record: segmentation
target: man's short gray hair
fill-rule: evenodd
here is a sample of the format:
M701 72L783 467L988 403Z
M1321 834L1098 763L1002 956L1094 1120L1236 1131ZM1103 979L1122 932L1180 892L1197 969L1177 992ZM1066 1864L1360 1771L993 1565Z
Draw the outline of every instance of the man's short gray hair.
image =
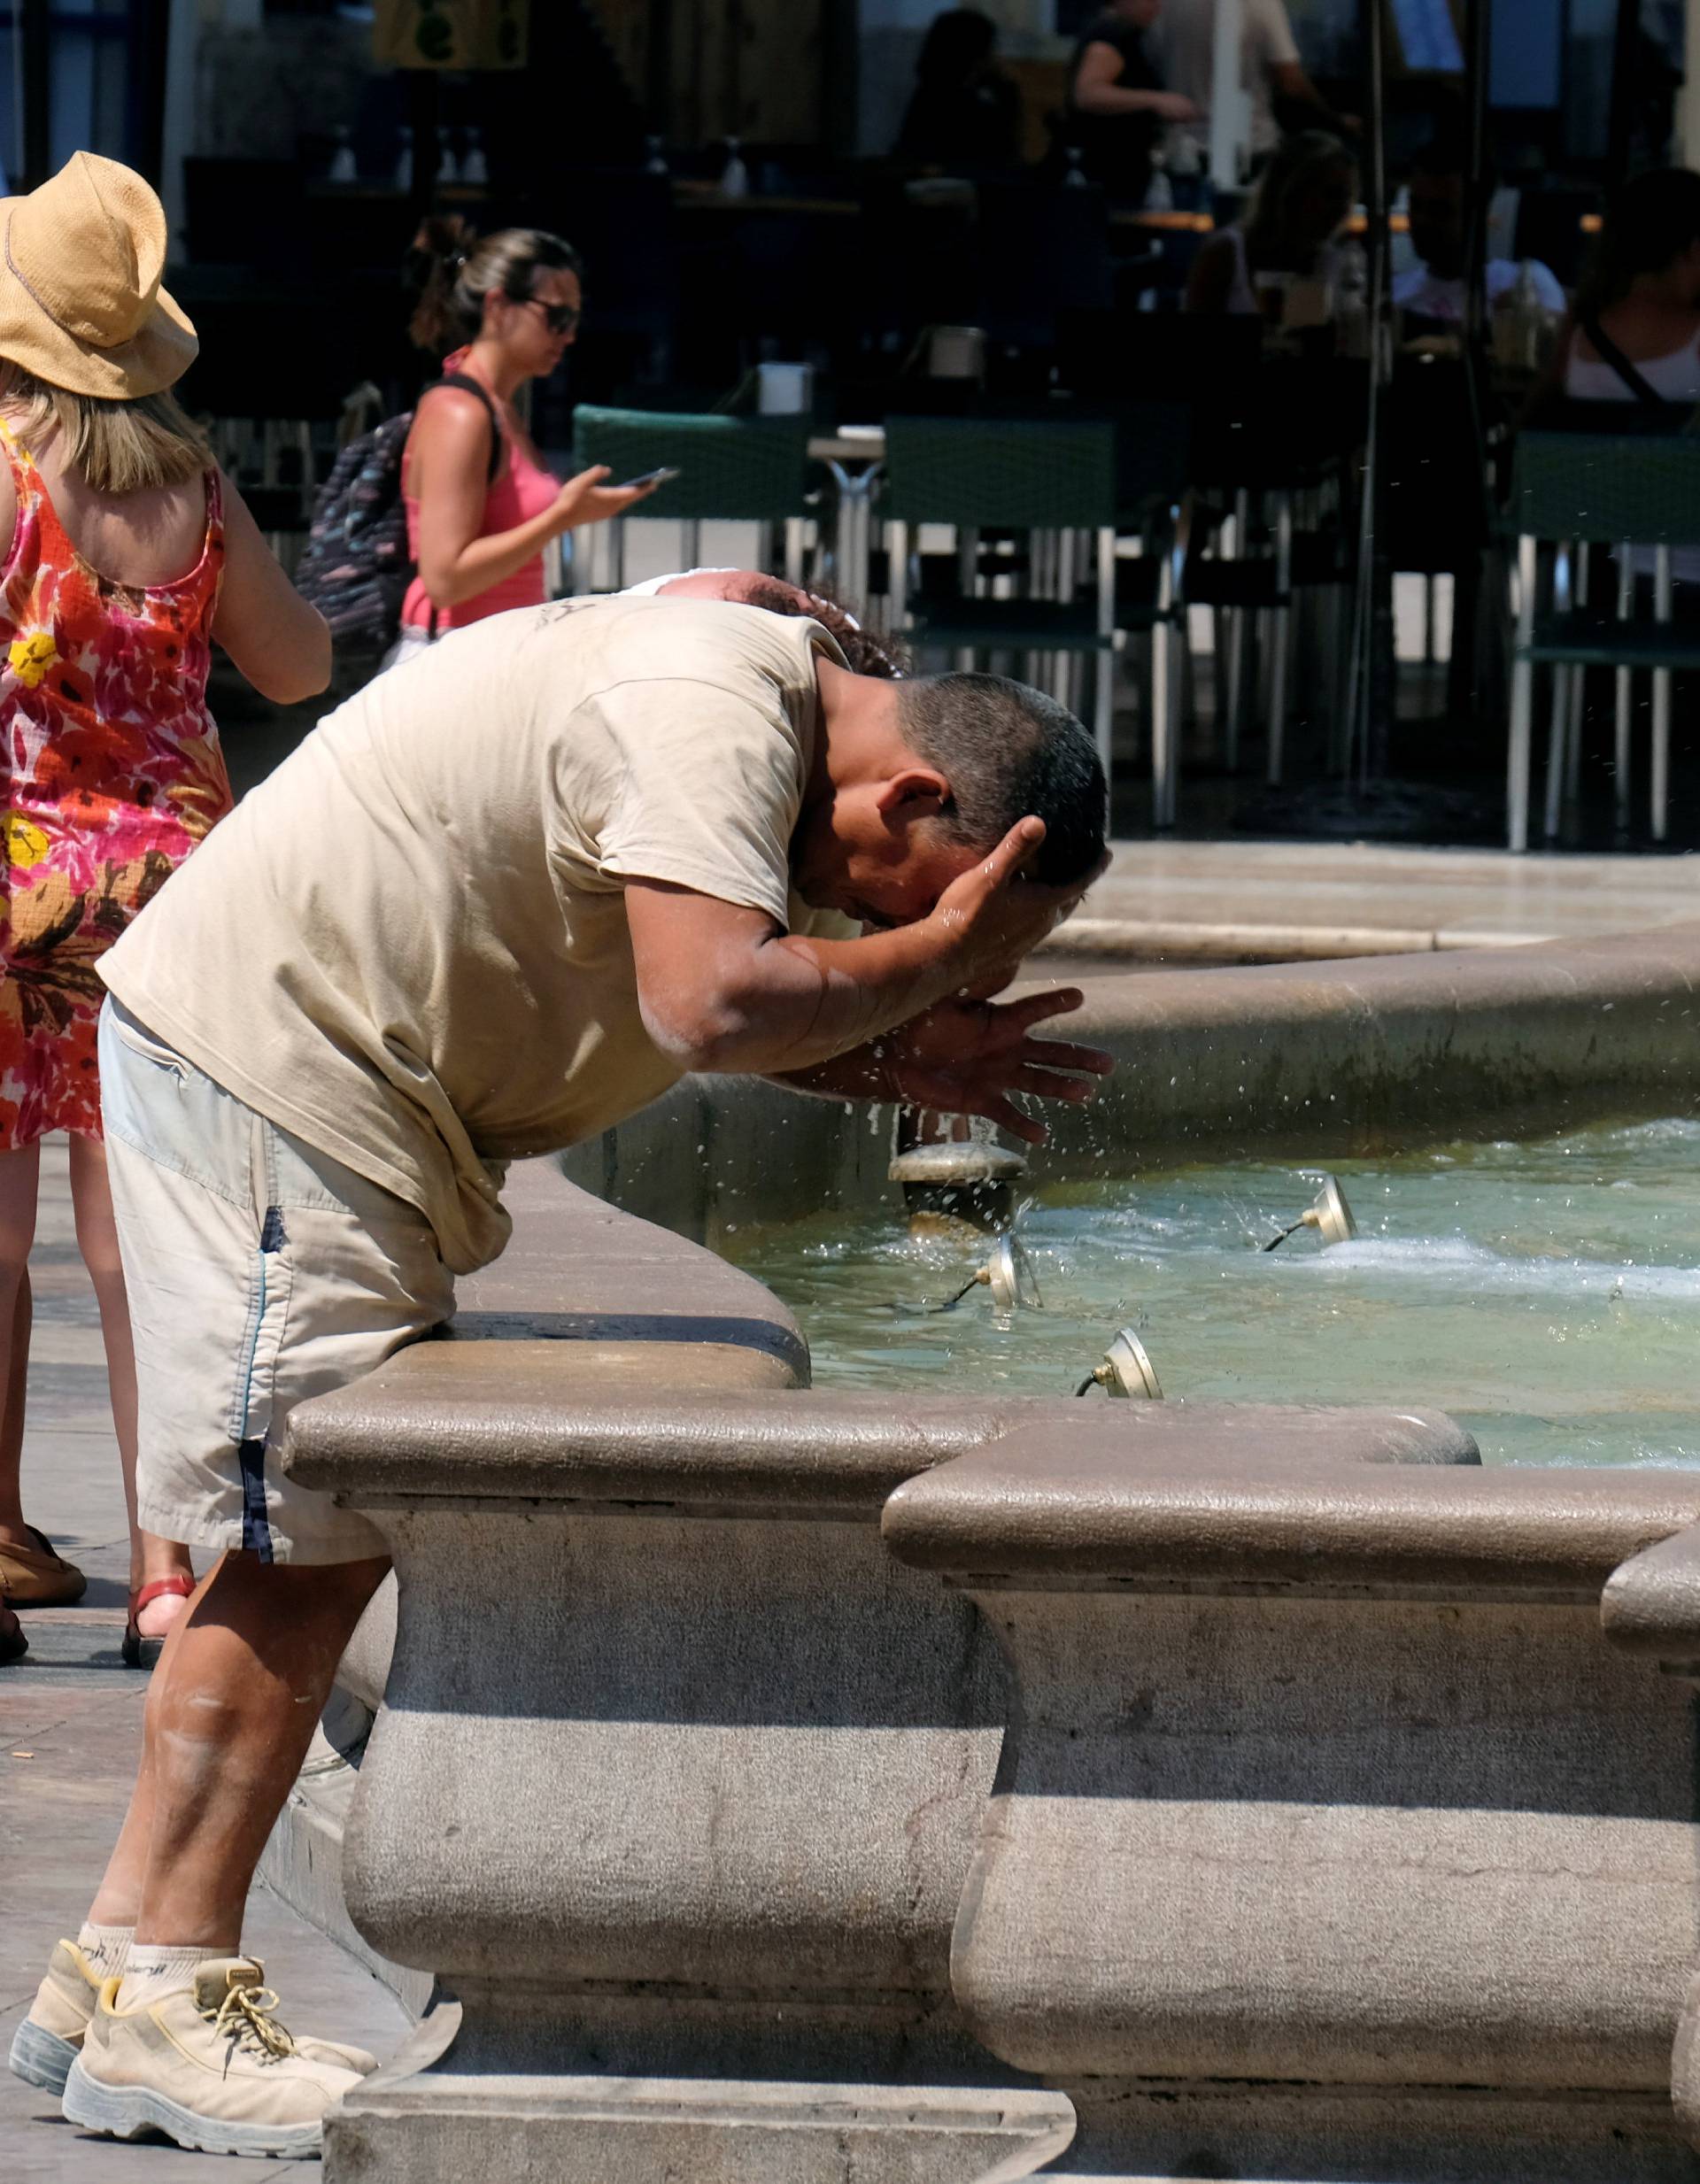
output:
M1024 815L1044 820L1047 835L1029 868L1032 877L1049 885L1070 885L1094 868L1103 853L1108 811L1108 783L1093 740L1081 722L1058 701L1027 685L988 673L954 673L905 680L896 684L900 727L913 754L944 776L950 789L941 820L952 840L979 849L992 850Z

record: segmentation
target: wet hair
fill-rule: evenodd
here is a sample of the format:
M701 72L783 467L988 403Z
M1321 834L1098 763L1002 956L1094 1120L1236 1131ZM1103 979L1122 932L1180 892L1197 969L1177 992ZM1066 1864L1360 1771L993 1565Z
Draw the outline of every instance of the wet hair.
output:
M54 386L9 360L0 359L0 399L14 408L12 424L22 445L35 457L50 439L58 439L67 468L94 492L118 497L189 482L212 468L214 458L205 434L182 407L170 389L128 399L96 397Z
M925 35L915 69L918 83L929 89L954 89L967 82L970 76L993 55L997 41L997 27L992 19L978 9L966 7L947 10L934 17Z
M1576 300L1574 315L1579 321L1596 315L1626 295L1639 275L1661 271L1700 238L1700 174L1683 167L1647 172L1632 178L1613 197Z
M739 602L790 617L808 617L819 622L836 641L852 673L879 679L897 679L907 672L901 654L862 628L842 606L827 597L802 591L776 578L767 577L752 583Z
M990 673L961 672L901 681L897 687L900 724L912 753L944 776L950 791L939 821L951 842L989 852L1024 815L1034 814L1045 821L1047 833L1029 868L1032 877L1048 885L1070 885L1093 869L1104 851L1108 800L1105 775L1092 737L1079 720L1058 701L1024 684Z
M1284 139L1272 155L1257 184L1245 223L1247 248L1255 258L1272 257L1279 251L1288 201L1322 173L1337 167L1356 174L1356 158L1341 139L1327 131L1306 130Z
M481 240L466 220L457 216L426 220L409 253L405 275L420 292L408 331L414 345L437 357L475 338L482 328L485 297L494 290L518 303L531 298L537 274L543 271L583 272L581 257L563 238L538 228L506 228Z

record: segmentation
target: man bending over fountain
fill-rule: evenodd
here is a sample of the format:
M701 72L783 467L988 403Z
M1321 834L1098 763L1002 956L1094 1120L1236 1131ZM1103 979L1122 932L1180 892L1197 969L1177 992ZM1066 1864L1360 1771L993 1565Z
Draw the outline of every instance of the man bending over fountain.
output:
M81 2126L128 2137L153 2126L187 2147L285 2156L316 2151L322 2114L372 2058L285 2033L258 1964L240 1956L244 1903L259 1855L300 1763L347 1638L385 1569L383 1537L363 1517L286 1478L277 1461L290 1405L353 1380L452 1314L452 1278L498 1256L509 1231L498 1196L506 1161L570 1146L633 1114L690 1070L766 1074L798 1089L987 1115L1031 1142L1044 1133L1014 1102L1087 1098L1109 1057L1033 1036L1036 1024L1079 1005L1070 991L1001 1006L987 999L1083 893L1102 861L1106 783L1083 727L1051 698L991 675L892 681L853 675L819 623L715 600L622 598L492 617L372 684L325 722L214 834L108 955L100 1059L109 1155L141 1384L141 1523L168 1538L220 1553L155 1671L137 1788L80 1941L61 1945L13 2051L14 2068L65 2091L65 2114Z

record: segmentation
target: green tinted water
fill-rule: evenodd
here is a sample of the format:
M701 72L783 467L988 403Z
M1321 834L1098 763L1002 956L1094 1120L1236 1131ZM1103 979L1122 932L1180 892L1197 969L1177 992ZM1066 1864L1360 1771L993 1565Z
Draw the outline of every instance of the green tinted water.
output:
M1441 1407L1476 1435L1487 1462L1700 1466L1700 1385L1696 1385L1696 1321L1700 1301L1700 1123L1674 1121L1523 1143L1492 1143L1334 1165L1360 1228L1357 1241L1325 1249L1306 1231L1270 1256L1256 1249L1309 1204L1321 1170L1282 1165L1199 1166L1092 1185L1040 1185L1019 1222L1045 1296L1043 1312L999 1313L983 1287L942 1316L927 1310L967 1278L976 1260L970 1248L908 1238L897 1209L868 1216L828 1215L728 1235L722 1246L796 1310L813 1348L817 1385L1070 1394L1122 1324L1139 1331L1170 1399L1289 1400Z

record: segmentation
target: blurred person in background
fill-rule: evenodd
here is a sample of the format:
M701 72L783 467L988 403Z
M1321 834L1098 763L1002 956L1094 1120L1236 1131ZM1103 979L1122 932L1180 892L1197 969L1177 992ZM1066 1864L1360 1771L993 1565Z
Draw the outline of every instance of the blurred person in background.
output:
M1168 88L1150 34L1163 11L1163 0L1113 0L1082 32L1070 66L1064 140L1078 152L1083 171L1116 197L1138 205L1147 195L1164 128L1195 119L1198 110L1193 100Z
M1350 133L1359 126L1355 118L1334 113L1304 70L1283 0L1244 0L1241 37L1240 82L1250 106L1249 154L1255 164L1271 155L1285 128L1325 129L1332 134ZM1214 88L1217 0L1167 0L1158 45L1158 61L1169 86L1187 97L1195 112L1186 128L1202 153L1208 154Z
M1465 224L1465 163L1463 147L1450 138L1437 138L1415 156L1409 187L1410 236L1419 264L1395 278L1391 293L1395 305L1416 317L1450 326L1461 325L1464 318ZM1485 266L1486 297L1489 310L1511 293L1520 277L1521 266L1508 259L1489 259ZM1567 307L1564 288L1548 267L1532 259L1528 266L1542 307L1557 315Z
M1635 176L1618 193L1607 213L1594 257L1578 293L1561 351L1563 392L1572 398L1591 401L1656 401L1687 408L1700 403L1700 173L1672 167Z
M402 483L414 575L401 609L401 632L389 665L411 654L439 632L545 599L544 548L567 531L622 514L653 488L609 486L606 467L594 467L561 482L546 468L515 406L515 396L529 382L551 375L575 342L583 311L582 264L569 243L543 230L514 228L479 240L459 220L432 221L423 228L414 253L427 263L426 282L409 328L416 345L443 358L444 380L422 392L403 456Z
M1609 208L1593 259L1560 339L1556 371L1559 391L1572 401L1626 403L1656 414L1662 405L1672 428L1700 406L1700 173L1671 167L1635 176L1620 189ZM1677 611L1686 620L1700 614L1700 549L1676 548L1672 560ZM1657 554L1650 546L1639 546L1630 555L1637 576L1652 577Z
M1340 258L1335 242L1356 200L1357 170L1354 155L1338 137L1316 130L1283 141L1262 174L1246 218L1216 235L1194 260L1184 306L1190 313L1254 316L1261 312L1259 288L1301 278L1327 282L1337 277Z
M1016 85L996 66L997 26L978 8L951 8L932 19L916 64L916 79L894 150L900 158L954 172L1012 166L1020 158L1021 99Z
M6 740L7 910L0 951L0 1381L8 1393L0 1443L0 1593L19 1606L45 1607L80 1598L86 1580L23 1516L19 1472L31 1308L27 1265L35 1223L41 1138L66 1131L77 1239L97 1293L130 1529L129 1607L122 1653L130 1665L151 1666L195 1586L189 1550L140 1528L135 1501L136 1388L129 1320L107 1176L96 1046L104 954L231 806L231 791L205 692L214 641L259 692L282 704L315 696L328 682L331 647L323 620L298 597L195 425L169 391L198 352L193 328L159 283L167 233L160 202L140 175L81 151L35 192L0 203L0 717ZM27 1650L16 1617L0 1608L0 1660Z

